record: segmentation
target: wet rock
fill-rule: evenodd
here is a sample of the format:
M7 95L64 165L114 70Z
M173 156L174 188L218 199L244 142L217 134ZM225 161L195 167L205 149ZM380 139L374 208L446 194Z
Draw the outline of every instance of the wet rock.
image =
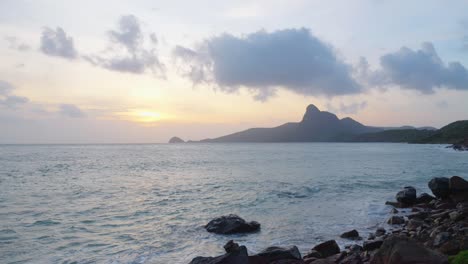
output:
M400 212L395 208L392 208L391 212L392 214L396 214Z
M375 235L378 237L380 237L386 234L386 230L382 227L380 227L376 229Z
M402 189L404 190L399 191L396 196L396 200L400 203L405 204L414 204L414 203L416 200L416 190L415 188L410 186L407 186Z
M414 264L418 263L431 264L447 264L448 262L447 257L429 249L410 239L403 237L396 236L392 236L386 240L372 258L370 262L372 264Z
M450 178L449 182L450 194L450 198L455 202L466 201L464 200L468 201L468 181L467 181L462 178L458 176L454 176Z
M414 219L410 219L412 220L409 220L406 226L407 229L412 231L416 230L416 229L424 224L424 222L419 220Z
M358 254L350 254L344 258L338 263L343 264L362 264L363 262L362 257Z
M388 224L395 225L403 224L405 221L403 217L399 216L393 216L389 218L387 222Z
M376 240L374 241L365 241L363 244L363 249L366 251L370 251L375 250L381 247L383 240Z
M304 259L307 258L322 258L322 256L319 252L315 250L312 250L308 252L304 257Z
M191 264L232 264L249 264L249 259L247 251L247 248L244 246L239 246L236 251L233 251L217 257L197 257L193 259L190 263Z
M209 232L220 234L248 233L257 231L260 229L260 225L257 221L248 222L236 215L232 214L230 215L218 217L210 221L204 228Z
M419 195L416 199L416 203L418 204L422 204L429 203L435 199L436 198L426 193L423 193Z
M224 248L226 252L226 253L230 253L239 251L239 244L235 243L233 240L229 240L224 246Z
M335 240L331 240L327 241L315 246L313 249L314 250L315 250L321 254L323 258L326 258L333 255L340 253L340 249L338 245Z
M355 244L351 245L347 248L349 252L353 253L355 252L359 253L363 251L364 251L363 247L359 245Z
M449 189L449 179L445 177L438 177L431 179L428 184L428 186L431 190L434 195L438 198L446 198L448 197L450 192Z
M450 238L450 234L447 232L442 232L438 234L434 237L433 246L438 247L449 240Z
M273 246L274 247L269 247L265 249L259 253L253 256L257 259L262 261L266 261L266 263L272 263L274 260L276 264L277 263L281 263L276 261L285 260L302 260L301 254L296 246L292 246L288 248L279 247ZM282 263L290 263L292 262L280 262Z
M350 230L352 231L345 232L339 236L342 238L351 239L357 240L355 239L360 239L360 238L359 234L357 230Z
M455 211L450 213L449 214L449 218L454 221L457 221L461 219L462 217L462 216L459 212Z

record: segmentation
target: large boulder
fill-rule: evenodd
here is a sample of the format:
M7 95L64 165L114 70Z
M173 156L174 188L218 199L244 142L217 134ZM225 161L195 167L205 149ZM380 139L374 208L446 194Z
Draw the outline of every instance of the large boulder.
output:
M343 233L339 236L342 238L356 240L361 239L357 230L353 229L355 230L353 230L346 232Z
M406 237L392 236L384 241L379 250L375 253L370 262L372 264L448 264L447 257L427 248L412 240Z
M260 224L255 221L247 222L239 216L232 214L229 215L218 217L210 221L204 228L209 232L220 234L225 234L244 233L255 232L260 230Z
M407 186L397 193L396 198L397 201L403 204L414 204L416 200L416 190L415 188L410 186Z
M328 241L327 241L315 246L313 249L314 250L318 252L319 252L323 259L333 255L340 253L340 249L338 245L335 240L330 240Z
M287 248L272 246L274 247L269 247L265 249L259 253L255 255L250 258L252 262L265 263L281 263L295 263L302 260L301 254L296 246L292 246ZM294 260L299 260L297 261L291 262ZM288 260L288 262L285 261Z
M192 260L189 264L250 264L246 246L240 246L232 241L230 241L224 246L227 252L227 253L223 255L215 257L197 257Z
M445 177L438 177L431 179L428 184L428 186L431 190L434 195L438 198L446 198L448 197L450 193L449 184L449 179Z
M454 176L449 179L449 183L450 197L454 202L460 202L468 200L468 181L467 181L462 178L458 176Z

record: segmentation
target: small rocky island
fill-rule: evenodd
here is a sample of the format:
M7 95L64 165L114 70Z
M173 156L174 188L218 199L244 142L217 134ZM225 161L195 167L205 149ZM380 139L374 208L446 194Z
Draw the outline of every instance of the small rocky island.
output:
M396 201L385 202L393 207L390 212L391 215L387 222L393 227L389 230L379 227L364 240L356 230L344 232L340 237L347 239L351 242L345 249L341 249L335 240L329 240L312 247L303 257L296 246L279 247L275 246L269 247L254 255L249 255L247 248L229 240L224 247L226 254L215 257L196 257L189 264L335 264L450 264L468 264L468 181L458 176L447 178L443 177L430 179L428 185L434 196L424 193L417 195L416 188L409 186L405 187L396 194ZM247 222L234 214L213 219L205 228L210 232L212 227L220 234L257 231L261 225L256 222Z
M185 141L178 137L173 137L167 142L170 143L185 143Z

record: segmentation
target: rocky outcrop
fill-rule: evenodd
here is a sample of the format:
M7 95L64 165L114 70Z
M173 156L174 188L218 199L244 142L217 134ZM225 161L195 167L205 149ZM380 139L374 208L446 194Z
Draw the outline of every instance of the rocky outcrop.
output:
M339 236L342 238L350 239L355 240L361 239L361 237L359 235L358 231L354 229L355 230L353 230L346 232L343 233Z
M185 141L178 137L172 137L169 141L168 143L174 143L172 144L177 143L185 143Z
M232 214L224 216L218 217L210 221L205 227L206 230L213 233L220 234L248 233L255 232L260 230L260 223L255 221L247 222L239 216Z
M419 263L423 264L448 264L448 260L447 257L441 254L427 248L413 240L406 237L395 236L391 236L384 241L382 245L372 258L370 262L372 264L415 264Z
M246 246L240 246L236 243L231 240L225 246L226 254L220 256L214 257L202 257L200 256L193 259L189 264L232 264L249 264L248 254Z
M400 203L408 205L414 204L416 200L416 190L415 188L410 186L406 186L403 190L399 191L396 196L396 200Z
M438 198L447 198L449 194L449 179L445 177L438 177L431 179L428 184L428 186L431 190L434 195Z
M259 253L253 256L255 258L252 258L262 262L269 263L288 260L302 260L301 254L296 246L292 246L288 248L279 247L273 246L275 247L269 247L265 249ZM280 262L283 263L291 263L289 262Z
M313 249L319 253L320 253L321 257L326 258L333 255L340 253L340 249L338 245L335 240L330 240L325 242L324 242L315 246Z

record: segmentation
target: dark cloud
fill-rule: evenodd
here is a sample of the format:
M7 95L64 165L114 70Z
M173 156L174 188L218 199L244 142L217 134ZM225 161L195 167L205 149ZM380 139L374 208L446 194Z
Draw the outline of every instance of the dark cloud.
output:
M432 44L425 42L419 50L414 50L404 47L393 53L386 54L380 58L381 69L373 72L366 72L368 84L380 86L397 85L403 89L416 90L426 94L434 93L436 88L444 88L458 90L468 90L468 70L459 62L452 62L445 64L438 55Z
M45 54L51 56L56 56L65 58L70 59L74 59L78 56L74 46L73 38L67 35L61 27L57 27L56 30L46 27L43 30L41 38L41 51Z
M31 47L27 44L23 43L13 36L6 36L4 39L8 42L10 50L11 49L21 51L26 51L30 50Z
M110 44L107 50L98 55L84 56L84 59L96 66L102 67L109 70L139 74L146 72L148 70L159 76L164 76L165 66L159 59L156 53L155 45L157 42L157 36L153 33L148 36L150 46L145 45L145 36L142 31L140 24L136 16L130 15L126 15L119 18L118 29L108 31Z
M206 40L198 48L194 50L179 46L175 48L173 52L176 58L182 60L182 65L185 75L195 83L205 82L216 84L222 91L233 92L243 87L247 87L256 94L258 99L266 99L273 92L272 87L280 87L304 95L324 95L329 97L338 95L353 94L361 92L362 88L352 77L352 67L341 60L336 54L332 47L311 34L308 29L289 29L271 32L260 31L240 37L227 34L220 35Z
M71 104L61 104L59 108L59 112L62 116L74 118L81 118L86 116L84 112L82 112L82 110L75 105Z

